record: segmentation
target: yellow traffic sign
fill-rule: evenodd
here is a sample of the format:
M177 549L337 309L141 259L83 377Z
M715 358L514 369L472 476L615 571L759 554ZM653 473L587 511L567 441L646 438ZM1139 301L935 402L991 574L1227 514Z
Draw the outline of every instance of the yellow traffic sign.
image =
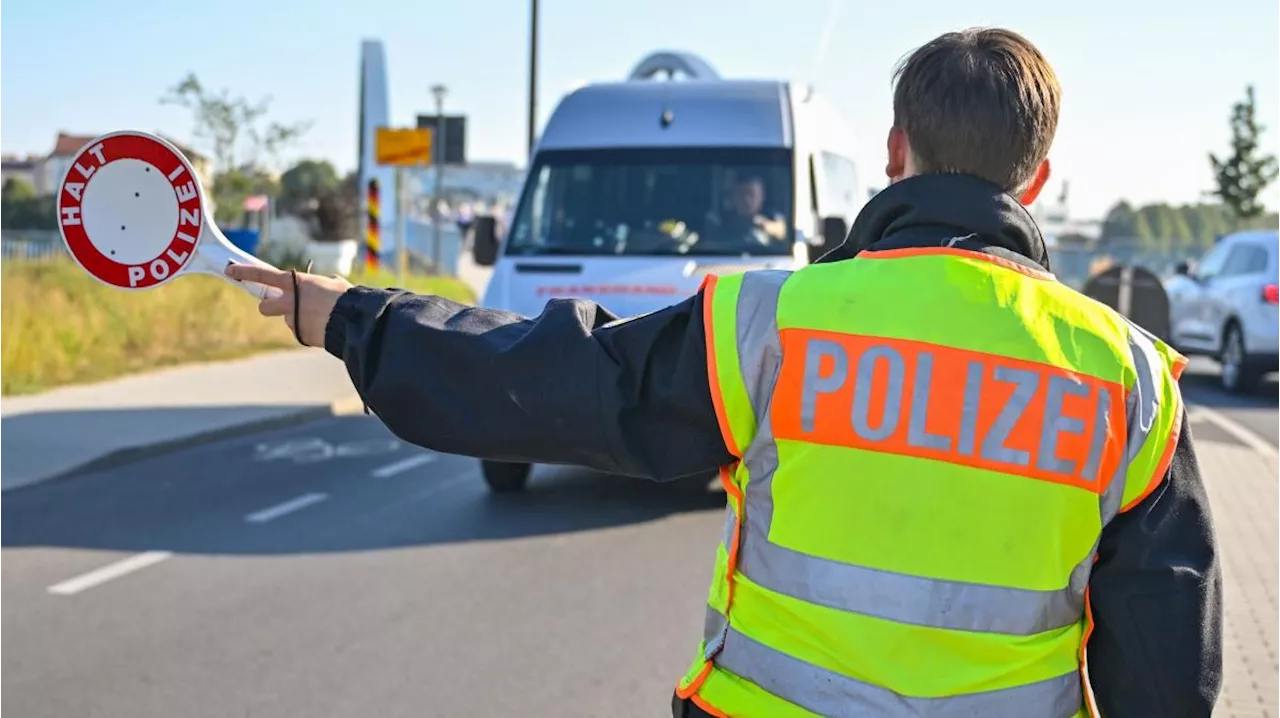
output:
M430 164L432 149L432 133L430 129L378 127L376 131L375 144L375 157L377 164L395 166L416 166Z

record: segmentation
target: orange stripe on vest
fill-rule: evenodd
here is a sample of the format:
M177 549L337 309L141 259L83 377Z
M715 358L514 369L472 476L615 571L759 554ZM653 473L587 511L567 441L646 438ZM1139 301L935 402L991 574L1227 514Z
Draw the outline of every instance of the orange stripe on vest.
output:
M1073 486L1100 493L1121 462L1125 430L1124 393L1120 385L1042 364L921 342L798 329L782 330L783 360L770 416L775 437L949 462Z

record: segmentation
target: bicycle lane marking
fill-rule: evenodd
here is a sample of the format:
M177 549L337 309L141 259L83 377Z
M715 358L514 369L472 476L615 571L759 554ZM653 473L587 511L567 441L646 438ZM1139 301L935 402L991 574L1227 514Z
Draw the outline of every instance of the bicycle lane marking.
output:
M295 463L309 463L326 460L333 457L334 451L332 445L321 437L298 437L276 442L266 442L257 444L254 448L253 458L257 461L291 460Z
M393 453L399 450L403 444L397 439L389 438L362 439L336 443L332 443L321 437L295 437L276 442L261 442L254 447L253 458L256 462L289 461L295 464L312 464L340 458L361 458Z

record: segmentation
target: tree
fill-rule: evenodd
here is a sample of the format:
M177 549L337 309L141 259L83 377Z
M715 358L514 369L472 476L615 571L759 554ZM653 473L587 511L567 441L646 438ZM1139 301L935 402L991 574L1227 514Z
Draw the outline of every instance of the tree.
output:
M1150 213L1145 206L1144 208L1135 214L1134 231L1133 237L1139 240L1143 245L1147 245L1151 244L1154 238L1154 231L1148 218Z
M280 178L281 190L278 207L283 211L295 214L305 209L320 196L337 190L340 184L340 180L336 171L329 162L321 160L304 159L286 171Z
M1154 239L1158 247L1166 250L1190 245L1191 235L1189 226L1180 212L1165 202L1144 207L1142 211L1150 211L1151 215L1150 220Z
M257 168L278 161L280 151L295 141L310 128L310 122L302 122L288 125L266 120L271 100L268 96L254 103L242 97L232 97L226 88L217 93L207 90L193 72L173 86L160 100L161 104L179 105L193 111L195 122L194 134L207 142L220 172L246 165Z
M1241 229L1260 228L1276 228L1280 223L1280 219L1275 212L1248 219L1236 217L1226 205L1218 203L1204 203L1175 206L1159 203L1135 208L1127 202L1121 201L1113 205L1102 222L1101 237L1104 241L1117 241L1136 240L1147 249L1157 251L1183 250L1210 247L1216 238Z
M181 106L192 110L195 124L194 135L206 143L215 161L212 197L215 207L215 219L219 222L237 222L243 214L243 203L248 196L259 194L273 195L278 188L267 170L278 163L280 152L308 130L311 123L303 122L287 125L267 119L271 98L264 98L255 103L241 97L232 97L227 89L214 93L205 88L194 73L189 73L160 99L161 103Z
M0 191L0 228L21 230L56 230L56 209L54 196L37 196L33 186L24 179L12 177L4 181Z
M0 188L0 196L6 202L23 201L35 197L35 190L33 185L26 180L20 177L11 177L4 181L2 188Z
M238 225L244 216L244 205L247 198L256 195L274 196L278 191L278 184L266 171L249 166L243 166L214 174L212 192L215 202L215 221L224 227Z
M358 178L355 172L350 172L343 179L340 185L332 192L320 197L315 215L316 229L313 237L318 241L338 241L353 237L357 231L359 211L359 197Z
M1193 238L1198 246L1207 248L1212 245L1215 239L1236 229L1238 223L1229 210L1223 204L1198 204L1187 205L1181 209L1192 232Z
M302 160L281 175L281 191L279 203L281 210L297 217L305 223L312 240L322 242L337 241L351 237L356 228L359 209L357 178L353 172L340 180L336 171L328 161Z
M1129 203L1122 200L1110 209L1103 221L1102 228L1102 238L1107 240L1118 239L1128 239L1136 237L1135 228L1136 217L1134 209Z
M1280 172L1280 167L1275 156L1259 154L1259 138L1265 127L1257 122L1254 87L1250 85L1246 89L1246 99L1233 105L1230 122L1232 136L1230 156L1221 159L1210 152L1209 158L1216 178L1217 188L1213 193L1240 219L1252 219L1264 214L1264 205L1258 200L1259 196Z

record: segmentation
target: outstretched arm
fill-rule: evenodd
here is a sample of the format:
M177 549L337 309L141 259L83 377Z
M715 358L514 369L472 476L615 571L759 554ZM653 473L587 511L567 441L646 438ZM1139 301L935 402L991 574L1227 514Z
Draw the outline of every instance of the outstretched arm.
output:
M723 443L710 393L701 292L678 305L622 321L592 301L552 299L538 318L531 319L507 312L466 306L440 297L353 286L341 278L286 272L273 268L233 264L226 271L234 279L254 281L284 290L281 296L262 301L258 308L266 316L282 316L305 345L321 345L345 363L353 384L365 402L400 438L427 448L496 460L583 465L604 471L665 480L711 471L733 459Z
M324 347L346 364L351 380L369 408L398 436L422 447L494 460L581 465L608 472L665 480L712 470L732 459L723 444L708 386L701 293L673 307L621 321L592 301L552 299L539 317L530 319L503 311L465 306L443 298L357 286L345 292L337 302L325 327Z

